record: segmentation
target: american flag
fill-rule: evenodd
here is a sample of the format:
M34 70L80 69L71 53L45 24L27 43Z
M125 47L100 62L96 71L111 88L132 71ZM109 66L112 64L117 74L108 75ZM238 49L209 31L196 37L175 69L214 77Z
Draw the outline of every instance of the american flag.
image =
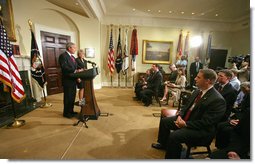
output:
M12 47L8 39L8 37L5 29L3 25L1 23L0 28L0 81L4 82L3 83L11 88L11 95L14 100L19 103L25 98L25 94L24 90L16 62L14 56L13 57Z
M108 54L108 67L110 71L110 75L112 76L114 71L114 50L113 41L112 34L112 30L111 28L110 39L109 47Z

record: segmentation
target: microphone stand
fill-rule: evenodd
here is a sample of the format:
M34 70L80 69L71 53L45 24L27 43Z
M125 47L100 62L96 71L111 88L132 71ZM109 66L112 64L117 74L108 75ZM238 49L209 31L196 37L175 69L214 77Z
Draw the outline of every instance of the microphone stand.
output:
M73 125L73 126L77 126L80 122L84 123L81 125L83 125L87 128L88 128L87 123L89 119L89 116L85 116L82 112L82 110L81 108L79 119L76 124L75 122ZM92 62L87 60L88 63L92 64L93 69L95 66L96 68L96 63ZM85 101L86 103L86 100Z

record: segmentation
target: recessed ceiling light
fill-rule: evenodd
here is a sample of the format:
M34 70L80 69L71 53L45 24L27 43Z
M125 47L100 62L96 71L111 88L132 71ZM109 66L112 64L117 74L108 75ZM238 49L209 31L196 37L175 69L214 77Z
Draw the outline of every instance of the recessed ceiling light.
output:
M146 11L150 12L152 10L149 9Z
M159 14L161 11L162 10L158 10Z
M172 12L173 11L169 11L170 15Z
M205 15L205 13L201 13L201 15Z
M218 15L219 14L215 14L216 18Z
M183 10L181 13L182 14L184 14Z
M78 6L80 4L77 2L74 4Z
M131 10L135 11L137 9L134 8Z
M193 15L196 13L192 12L192 16Z

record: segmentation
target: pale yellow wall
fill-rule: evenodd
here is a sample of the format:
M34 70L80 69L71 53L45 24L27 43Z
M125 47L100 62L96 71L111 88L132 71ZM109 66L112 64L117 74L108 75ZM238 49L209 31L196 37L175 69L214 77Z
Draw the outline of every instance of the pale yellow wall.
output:
M37 38L41 38L37 35L40 35L40 31L36 31L35 26L42 27L47 27L44 29L52 29L49 32L65 34L73 33L72 40L77 44L78 48L95 48L96 58L90 58L89 60L100 63L101 59L100 46L100 24L98 20L94 19L89 19L73 13L69 11L56 6L44 0L12 0L15 27L17 42L13 43L19 45L22 56L30 56L31 36L28 23L29 18L35 25L33 29ZM101 88L101 76L97 76L94 82L95 88ZM41 49L40 43L38 43L39 49ZM37 42L40 42L38 39Z
M173 48L172 63L176 62L175 58L178 41L179 36L180 32L180 29L174 28L147 27L141 26L137 26L138 36L138 55L136 60L137 62L137 72L143 72L152 66L149 64L142 64L142 52L143 40L169 41L173 41ZM233 32L211 32L212 36L212 48L219 49L228 49L228 56L234 54L233 50L242 52L247 52L249 49L249 39L245 36L250 34L247 33L248 29L243 31ZM104 54L103 58L102 71L102 85L107 85L105 86L111 85L110 81L109 70L107 66L107 55L109 43L109 25L102 25L101 34L101 42L102 54ZM183 43L185 38L188 30L190 33L190 38L198 35L202 36L203 41L202 48L201 53L202 51L202 60L204 61L206 53L208 38L210 31L205 31L201 32L201 29L197 29L193 28L192 30L188 29L183 29ZM190 51L188 67L189 68L190 63L194 61L194 57L198 54L198 48L190 48ZM113 35L113 39L116 53L117 46L118 24L112 27L114 30ZM113 78L113 85L116 86L118 85L118 77L115 71ZM121 86L125 86L125 80L124 76L120 73L120 78ZM238 38L241 40L237 43L244 42L241 47L236 46L236 41L234 45L232 40L238 40ZM128 78L128 85L132 85L133 81L132 82L133 78L129 73ZM133 27L131 25L129 32L129 41L128 43L130 47L130 39ZM169 73L168 65L162 65L165 71ZM226 60L226 66L228 66L228 62Z

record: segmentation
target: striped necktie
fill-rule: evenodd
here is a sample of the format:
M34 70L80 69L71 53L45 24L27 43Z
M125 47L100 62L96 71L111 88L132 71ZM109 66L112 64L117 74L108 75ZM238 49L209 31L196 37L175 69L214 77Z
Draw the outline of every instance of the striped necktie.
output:
M189 118L192 111L194 107L201 98L202 96L202 91L200 91L195 100L193 104L187 112L183 120L186 122Z

